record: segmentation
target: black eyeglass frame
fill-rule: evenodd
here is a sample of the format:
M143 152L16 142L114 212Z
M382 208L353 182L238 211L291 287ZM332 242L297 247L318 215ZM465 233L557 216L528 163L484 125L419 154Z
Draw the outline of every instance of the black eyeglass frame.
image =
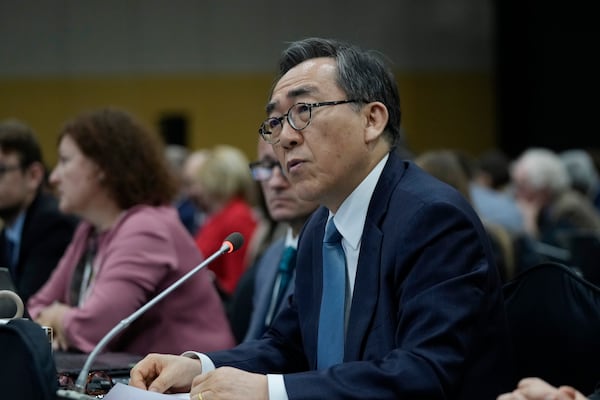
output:
M23 167L21 164L11 165L6 165L0 164L0 177L4 175L9 172L23 169Z
M274 168L282 168L280 162L275 160L264 160L260 161L256 161L249 163L251 174L254 180L260 182L269 180L272 177ZM260 172L264 172L261 176Z
M282 130L283 127L283 120L286 119L289 125L296 131L301 131L310 125L312 118L312 109L325 106L332 106L351 103L368 103L368 100L352 99L347 100L329 101L312 103L298 102L291 106L286 113L279 117L271 117L264 120L260 126L258 131L262 139L269 144L277 144L279 141L279 134L273 141L272 136L272 132L267 130L266 127L272 125L272 122L277 121ZM289 117L292 110L299 105L303 105L307 107L309 113L308 120L305 126L301 127L297 127Z

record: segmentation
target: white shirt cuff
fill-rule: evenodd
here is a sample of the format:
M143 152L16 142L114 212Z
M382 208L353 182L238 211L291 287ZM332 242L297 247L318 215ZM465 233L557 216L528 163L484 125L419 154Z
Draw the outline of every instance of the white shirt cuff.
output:
M283 375L277 374L267 374L269 400L288 400L288 396L286 390Z
M287 394L284 382L283 375L277 374L267 374L269 400L289 400ZM182 356L198 359L201 363L202 369L202 373L206 373L215 370L215 366L211 359L204 354L191 351L187 351L182 354Z
M201 364L202 369L202 373L206 373L215 370L215 366L211 359L203 353L199 353L191 351L187 351L180 355L191 358L199 359Z

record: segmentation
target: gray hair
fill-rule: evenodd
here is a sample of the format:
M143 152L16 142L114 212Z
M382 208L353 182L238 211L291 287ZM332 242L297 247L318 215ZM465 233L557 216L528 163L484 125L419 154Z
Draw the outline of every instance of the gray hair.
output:
M554 152L548 149L542 148L532 148L525 151L513 164L512 169L518 168L526 173L528 183L535 189L547 189L556 194L561 192L569 188L571 183L569 176L566 169L559 156Z
M308 38L291 43L287 49L282 53L279 64L279 72L276 82L293 67L307 60L322 57L329 57L335 59L337 66L337 84L346 94L349 99L360 99L368 102L379 101L385 105L390 116L385 130L389 143L394 147L399 141L401 116L399 95L396 81L392 73L382 60L373 51L365 51L356 46L331 39L315 38Z
M570 177L572 186L575 189L588 196L593 196L600 179L592 158L587 151L579 149L566 150L559 155Z

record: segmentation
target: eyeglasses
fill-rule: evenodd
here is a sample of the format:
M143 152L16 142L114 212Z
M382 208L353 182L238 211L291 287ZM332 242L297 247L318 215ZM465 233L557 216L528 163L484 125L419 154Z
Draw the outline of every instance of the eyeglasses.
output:
M256 161L249 164L252 176L255 181L267 181L272 177L274 168L277 167L281 169L281 165L278 161L272 160L263 160L261 161Z
M270 144L275 144L279 142L279 138L283 127L283 121L285 118L290 126L297 131L300 131L304 129L310 124L312 115L312 109L324 106L333 106L343 104L358 102L366 102L363 100L353 100L330 101L314 103L305 103L301 102L295 104L288 109L287 113L279 117L271 117L266 119L259 128L259 133L263 140Z
M4 175L6 173L14 170L18 170L22 168L21 167L20 165L4 165L0 164L0 177Z
M91 396L96 396L100 398L104 395L107 394L114 385L112 378L104 371L89 372L85 387L85 393ZM61 389L66 389L75 390L75 382L76 378L70 374L60 373L58 376L58 384Z

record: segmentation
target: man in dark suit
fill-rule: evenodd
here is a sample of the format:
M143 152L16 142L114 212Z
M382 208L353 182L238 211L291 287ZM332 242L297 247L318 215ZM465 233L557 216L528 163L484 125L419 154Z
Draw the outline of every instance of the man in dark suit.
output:
M32 130L24 124L15 120L8 120L0 123L0 217L4 223L0 236L0 265L9 269L17 291L24 303L44 284L57 264L69 242L77 222L75 218L65 215L58 210L56 199L44 189L46 171L43 162L40 147Z
M247 342L227 351L202 354L189 352L181 356L149 355L131 370L131 382L133 386L159 391L190 391L191 398L202 400L247 398L262 399L492 399L515 384L500 281L486 234L475 212L459 193L399 157L394 148L399 134L400 116L398 91L393 76L375 54L337 41L313 38L292 43L282 55L279 75L266 108L268 117L259 129L262 138L271 143L286 175L302 199L317 201L322 205L308 220L299 238L294 296L261 339ZM340 263L346 264L345 278L329 279ZM341 322L332 327L325 314L335 321L342 314ZM331 310L331 306L340 304L342 310Z

